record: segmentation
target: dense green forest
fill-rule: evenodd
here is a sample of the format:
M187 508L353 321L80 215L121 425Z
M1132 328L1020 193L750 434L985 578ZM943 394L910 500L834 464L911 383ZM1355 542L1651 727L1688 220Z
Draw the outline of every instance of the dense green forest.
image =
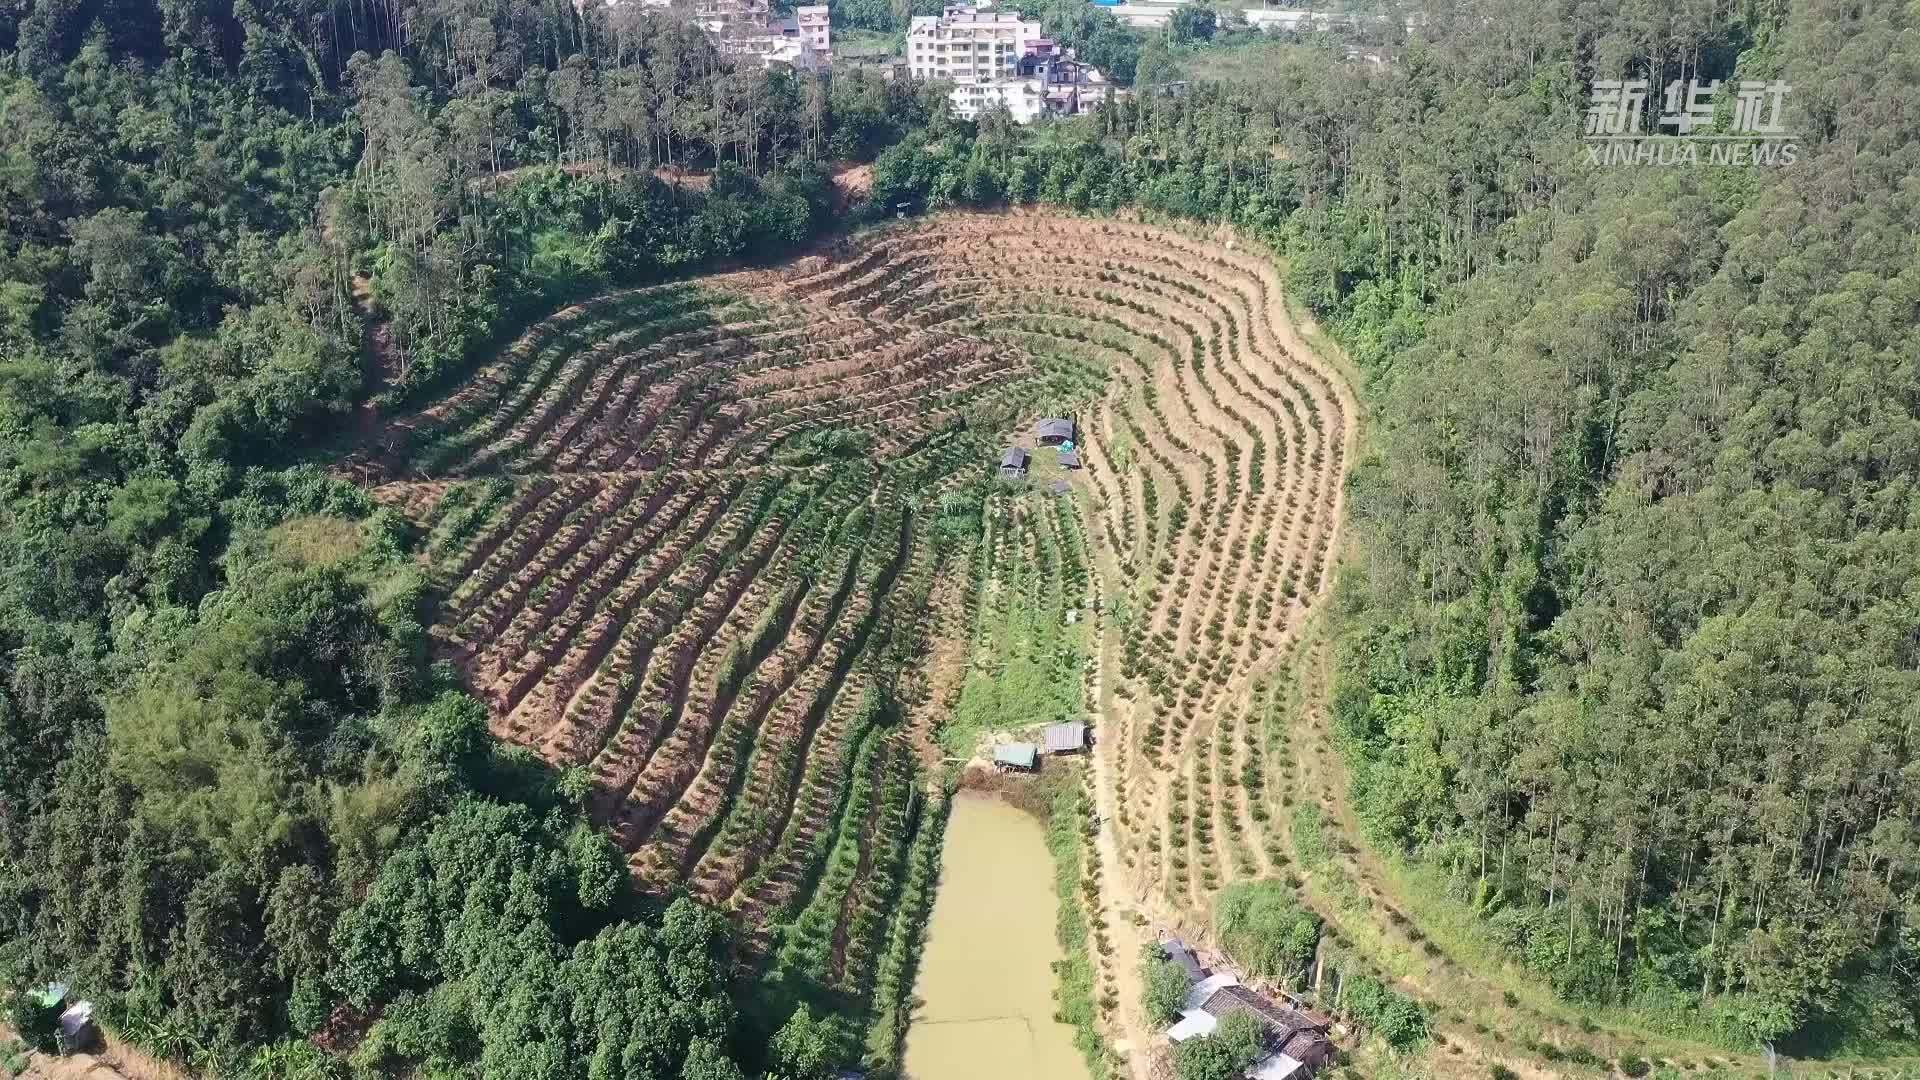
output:
M932 119L912 90L854 76L825 84L724 66L701 33L673 20L565 6L198 5L50 2L0 11L0 979L3 983L66 979L96 1001L116 1033L157 1053L221 1073L633 1077L821 1076L859 1033L806 1014L741 1016L730 932L722 919L683 900L664 907L632 895L620 856L581 813L584 778L544 774L527 755L492 746L483 709L427 660L428 595L406 526L318 465L370 412L449 379L487 343L573 296L749 256L778 257L827 225L826 156L865 157ZM690 165L712 178L696 189L654 176L658 165ZM315 1047L356 1046L338 1062Z
M695 30L630 6L34 1L0 11L0 979L73 979L127 1036L165 1054L230 1069L333 1068L305 1036L359 1035L358 1070L558 1076L818 1076L843 1034L801 1012L778 1039L736 1017L724 923L684 902L661 908L629 895L612 848L581 823L579 783L490 744L481 711L425 655L426 596L404 527L312 463L364 412L452 380L481 348L574 295L792 251L835 221L825 163L878 156L872 204L934 207L1034 201L1228 222L1284 251L1294 292L1343 339L1368 382L1367 453L1352 481L1337 720L1373 840L1426 866L1562 994L1717 1027L1734 1046L1791 1038L1803 1047L1920 1038L1920 766L1915 760L1920 401L1917 15L1896 1L1436 3L1415 40L1387 32L1377 67L1330 40L1259 46L1258 79L1182 79L1200 47L1141 41L1078 0L1034 10L1139 91L1087 120L1016 129L1001 116L954 123L932 91L849 72L825 82L726 66ZM1592 167L1578 142L1590 79L1788 79L1800 155L1786 168ZM675 183L664 165L712 173L710 190ZM384 335L373 363L362 338L377 315Z

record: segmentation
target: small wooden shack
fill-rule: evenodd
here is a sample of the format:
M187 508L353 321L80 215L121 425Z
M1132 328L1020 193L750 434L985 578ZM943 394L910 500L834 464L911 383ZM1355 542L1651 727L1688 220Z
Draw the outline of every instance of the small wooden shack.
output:
M1030 456L1026 449L1017 446L1008 448L1003 454L1000 463L1000 475L1003 480L1016 480L1022 478L1027 474Z
M1058 462L1061 467L1068 469L1077 470L1083 467L1078 449L1061 449L1058 454Z

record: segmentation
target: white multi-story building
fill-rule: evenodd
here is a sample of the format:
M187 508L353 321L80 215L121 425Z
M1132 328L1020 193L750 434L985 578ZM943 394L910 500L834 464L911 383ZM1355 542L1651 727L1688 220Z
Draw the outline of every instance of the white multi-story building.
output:
M763 32L770 18L770 0L694 0L692 10L694 22L706 32L722 40L739 35Z
M916 80L945 79L955 84L950 99L955 116L970 120L995 107L1004 105L1015 121L1024 124L1046 115L1071 116L1097 108L1114 93L1103 75L1044 37L1039 22L1022 21L1017 14L954 3L940 16L914 17L908 35L908 73Z
M954 115L971 120L997 105L1005 105L1015 122L1022 124L1030 123L1046 112L1047 101L1042 82L1032 78L1008 78L985 83L978 83L956 86L951 96Z
M907 41L907 63L909 74L916 80L948 79L960 87L983 86L1019 76L1020 61L1032 43L1044 37L1039 22L1022 20L1018 14L960 4L950 5L942 15L912 18ZM973 114L956 94L956 113L970 118Z
M820 57L831 59L831 39L830 10L827 4L798 6L794 10L794 16L800 36L814 53Z

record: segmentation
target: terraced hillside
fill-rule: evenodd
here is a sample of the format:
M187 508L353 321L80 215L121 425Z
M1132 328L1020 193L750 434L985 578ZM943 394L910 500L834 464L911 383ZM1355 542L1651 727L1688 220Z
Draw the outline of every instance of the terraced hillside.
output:
M851 991L868 980L905 867L936 725L960 696L964 648L990 605L999 507L1011 500L1020 544L1044 551L1053 602L1093 610L1107 647L1086 670L1080 701L1104 703L1100 767L1126 867L1181 907L1231 878L1269 868L1253 822L1260 750L1247 725L1255 680L1286 657L1306 609L1326 588L1353 405L1340 379L1287 334L1276 275L1263 258L1137 224L1009 214L945 217L876 231L791 266L608 295L539 324L456 393L400 421L359 466L385 474L375 493L426 529L431 566L445 596L434 636L469 684L491 704L493 730L557 766L589 770L596 805L648 887L681 885L734 913L763 949L807 957L812 976ZM1040 414L1077 414L1088 460L1062 501L992 481L997 449Z

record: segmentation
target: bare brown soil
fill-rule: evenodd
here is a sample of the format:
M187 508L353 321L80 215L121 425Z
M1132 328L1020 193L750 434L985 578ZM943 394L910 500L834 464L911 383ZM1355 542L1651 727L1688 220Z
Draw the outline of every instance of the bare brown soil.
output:
M1067 352L1107 367L1108 392L1082 410L1078 537L1096 578L1098 662L1086 689L1099 734L1091 775L1099 817L1096 918L1109 947L1095 962L1108 1032L1144 1077L1156 1038L1138 1014L1138 946L1155 927L1203 934L1210 898L1233 880L1276 874L1288 840L1272 801L1280 784L1253 710L1256 689L1303 658L1302 628L1329 591L1358 406L1339 368L1308 347L1287 314L1272 258L1213 237L1120 221L1008 214L950 215L880 228L786 265L705 278L696 298L675 285L617 293L575 306L534 327L461 390L396 423L424 450L377 496L428 526L459 511L458 491L504 473L513 494L433 568L447 595L436 638L493 710L494 731L556 764L589 770L597 807L648 888L685 887L735 913L763 949L768 924L801 903L846 792L874 628L920 626L929 651L901 689L906 733L926 771L941 765L931 734L958 692L968 651L966 559L936 562L904 514L986 463L948 462L931 492L901 488L891 467L861 491L834 487L831 466L794 466L781 456L801 436L828 429L865 433L871 460L920 461L948 423L981 414L1026 417L1042 406L1021 396L1039 357ZM858 899L848 898L832 942L836 977L860 985L844 936ZM824 530L868 514L871 522L858 547L816 547ZM835 179L852 191L871 178L848 169Z

